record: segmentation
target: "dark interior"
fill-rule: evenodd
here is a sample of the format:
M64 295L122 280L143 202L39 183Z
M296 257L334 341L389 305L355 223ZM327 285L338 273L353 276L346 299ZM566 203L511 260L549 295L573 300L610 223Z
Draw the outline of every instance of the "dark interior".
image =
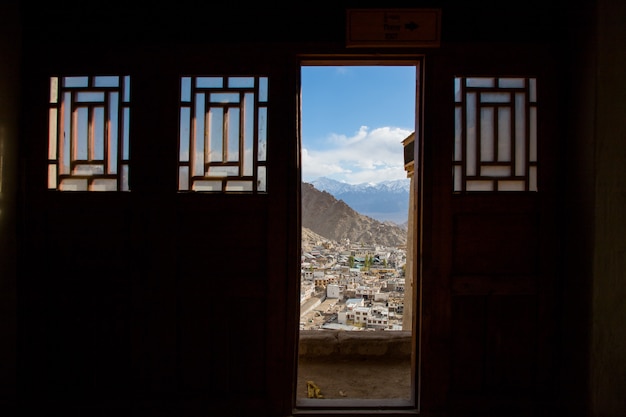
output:
M607 0L569 2L549 0L516 3L487 1L321 1L307 3L113 2L38 2L23 0L0 4L0 416L271 416L352 414L450 416L626 416L626 287L624 280L626 265L626 78L626 4ZM299 73L303 60L331 63L339 60L380 63L420 59L423 64L420 140L414 155L420 177L419 216L415 224L416 308L413 353L420 360L415 373L415 406L398 408L297 409L294 399L299 338L300 214ZM265 76L269 79L267 193L220 193L178 192L179 77L191 75ZM455 129L453 81L455 76L536 77L538 126L537 192L454 193L451 175ZM47 188L50 77L100 74L129 75L131 79L130 192L63 192ZM346 42L346 16L349 9L417 9L441 11L439 45L350 47Z

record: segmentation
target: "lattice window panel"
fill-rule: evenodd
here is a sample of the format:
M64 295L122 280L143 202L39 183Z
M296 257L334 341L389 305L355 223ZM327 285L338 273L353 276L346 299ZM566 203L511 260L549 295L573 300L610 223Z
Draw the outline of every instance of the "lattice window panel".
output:
M456 77L455 82L455 138L453 170L454 192L491 191L537 191L537 95L535 78L515 77L498 78L494 77Z
M129 128L130 106L130 76L72 76L70 77L51 77L50 85L49 132L48 176L48 188L63 191L129 191Z
M253 76L236 77L220 76L190 76L181 78L179 152L179 191L266 193L267 189L267 124L268 78Z

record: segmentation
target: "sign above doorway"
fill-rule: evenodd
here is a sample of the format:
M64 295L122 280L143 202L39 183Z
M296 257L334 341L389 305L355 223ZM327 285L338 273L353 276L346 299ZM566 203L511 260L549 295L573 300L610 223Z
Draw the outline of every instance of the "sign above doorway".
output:
M437 9L347 9L346 47L438 47L440 43L440 21L441 11Z

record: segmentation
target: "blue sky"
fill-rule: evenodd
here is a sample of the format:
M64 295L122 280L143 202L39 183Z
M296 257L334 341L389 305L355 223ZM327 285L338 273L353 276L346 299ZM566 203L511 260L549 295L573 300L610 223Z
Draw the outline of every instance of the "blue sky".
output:
M403 152L402 141L414 130L415 108L415 66L344 66L332 67L304 66L302 70L302 169L303 181L307 182L323 176L352 184L367 183L377 183L382 181L406 178L403 163Z

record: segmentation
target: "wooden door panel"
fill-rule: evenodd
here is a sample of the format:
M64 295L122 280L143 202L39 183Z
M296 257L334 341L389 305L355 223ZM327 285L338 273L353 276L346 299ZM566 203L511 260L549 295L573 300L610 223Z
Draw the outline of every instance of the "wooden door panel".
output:
M538 230L536 217L534 213L523 214L517 213L465 213L456 215L453 221L454 225L453 259L452 267L455 274L531 274L536 273L537 267Z
M491 392L526 391L532 388L536 363L537 324L536 309L536 298L532 295L485 295L459 295L452 297L452 372L451 386L452 390L459 393L487 394Z
M422 401L425 411L448 411L460 415L521 412L543 402L550 385L545 383L557 375L553 361L557 301L555 294L558 253L554 215L556 196L554 173L558 165L554 129L556 118L549 58L538 49L522 47L514 53L491 47L456 48L452 46L432 59L426 87L438 92L426 105L425 176L423 303L423 372L436 386L424 386ZM496 94L517 92L497 90L509 83L531 87L518 97L533 97L527 102L520 101L496 104L478 99L480 92L469 91L479 85ZM530 136L524 136L512 124L531 122L535 116L540 122ZM503 156L502 149L530 149L536 145L538 153L518 153L514 163L513 153ZM518 161L525 161L526 176L499 178L519 171ZM507 186L515 182L518 191L498 191L500 184ZM500 122L499 115L521 115L523 122L505 118ZM465 107L463 92L476 95L467 99L473 103ZM499 61L493 58L501 53L508 58ZM511 172L503 167L510 163ZM525 134L531 130L525 123Z
M533 386L535 369L537 365L536 359L537 331L537 313L536 298L532 295L497 295L488 297L486 312L485 333L486 337L485 390L493 392L512 392L519 393L531 391Z
M484 358L486 353L485 338L485 319L486 297L482 295L466 295L452 297L452 332L451 389L456 392L471 393L478 393L483 390L484 380Z

